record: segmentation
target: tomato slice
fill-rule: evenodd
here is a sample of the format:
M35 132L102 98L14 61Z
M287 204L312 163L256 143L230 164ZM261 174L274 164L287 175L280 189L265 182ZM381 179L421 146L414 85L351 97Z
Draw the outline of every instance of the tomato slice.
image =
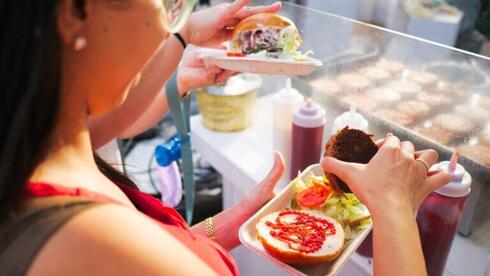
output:
M246 55L244 53L240 52L227 52L227 56L230 57L245 57Z
M325 203L328 197L332 193L332 189L330 187L323 185L318 185L318 184L308 188L297 194L296 199L299 206L306 208L313 208L318 207Z

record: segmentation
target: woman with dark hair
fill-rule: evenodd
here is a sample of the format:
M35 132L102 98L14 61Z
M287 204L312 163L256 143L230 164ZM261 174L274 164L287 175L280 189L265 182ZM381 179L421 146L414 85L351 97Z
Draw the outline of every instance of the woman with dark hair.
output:
M283 170L281 155L276 155L274 167L268 177L236 206L217 215L212 221L189 228L177 212L155 199L138 191L130 180L93 155L88 122L89 116L100 115L123 103L129 88L137 84L143 68L160 48L163 40L171 41L168 32L177 20L165 9L171 1L141 0L60 0L56 1L0 0L0 14L2 18L0 54L1 125L0 153L0 275L137 275L158 274L178 275L239 274L235 264L226 250L238 245L238 227L273 196L273 189ZM426 194L447 181L447 175L438 172L426 176L428 166L436 161L437 155L432 151L414 152L412 143L402 142L390 135L380 145L379 152L368 165L344 163L333 159L324 159L325 170L341 177L371 210L375 227L374 238L375 270L385 275L395 271L409 275L424 273L423 260L416 226L412 214ZM240 0L214 10L228 16L206 16L201 27L215 31L207 32L192 31L187 41L205 42L221 35L226 36L226 27L237 23L239 18L260 11L278 11L279 5L254 8L243 7L250 1ZM193 86L182 80L179 84L183 91Z

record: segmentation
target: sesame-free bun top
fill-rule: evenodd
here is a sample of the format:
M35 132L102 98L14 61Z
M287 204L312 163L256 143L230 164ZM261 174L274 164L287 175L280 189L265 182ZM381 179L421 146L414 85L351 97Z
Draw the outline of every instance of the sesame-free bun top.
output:
M238 41L239 35L242 31L252 30L258 28L258 25L262 25L266 27L287 28L285 27L293 26L297 34L297 38L301 45L302 42L301 37L298 30L293 22L289 19L285 17L272 13L261 13L250 16L244 19L236 25L233 31L232 36L232 40L234 43Z

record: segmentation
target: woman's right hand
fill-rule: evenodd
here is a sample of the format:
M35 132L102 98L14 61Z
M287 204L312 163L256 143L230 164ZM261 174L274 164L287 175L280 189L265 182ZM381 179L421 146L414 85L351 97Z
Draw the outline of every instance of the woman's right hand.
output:
M202 48L190 46L185 52L179 65L177 73L177 82L179 90L179 95L192 90L212 85L223 85L232 76L236 74L234 71L226 70L213 66L206 68L202 59L199 57L202 51Z
M414 213L426 196L436 189L449 182L451 175L440 171L429 171L423 161L430 166L437 162L438 156L434 150L415 151L412 143L407 141L402 142L395 136L388 134L386 138L378 143L379 150L368 164L349 163L341 161L331 157L325 157L321 163L325 172L336 175L346 183L349 187L371 211L371 213L398 208Z
M177 71L177 79L179 94L183 94L194 89L215 85L220 85L225 84L230 77L236 74L236 72L228 70L221 69L215 66L213 66L206 68L202 59L199 57L202 51L202 48L190 46L185 52Z

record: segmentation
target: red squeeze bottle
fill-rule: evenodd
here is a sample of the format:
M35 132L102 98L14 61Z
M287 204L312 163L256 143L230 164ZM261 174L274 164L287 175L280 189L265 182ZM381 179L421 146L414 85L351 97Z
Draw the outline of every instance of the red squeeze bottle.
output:
M291 179L295 179L299 171L301 171L311 165L319 162L322 148L325 120L325 111L320 107L312 102L310 97L305 103L294 112L293 117L292 146L291 171L290 175Z
M471 188L471 177L461 165L457 164L457 152L452 157L450 162L446 161L439 163L432 167L450 173L452 177L450 182L432 193L428 196L420 207L417 214L417 220L427 272L429 276L439 276L443 275L444 270L451 245L462 215L464 205Z

